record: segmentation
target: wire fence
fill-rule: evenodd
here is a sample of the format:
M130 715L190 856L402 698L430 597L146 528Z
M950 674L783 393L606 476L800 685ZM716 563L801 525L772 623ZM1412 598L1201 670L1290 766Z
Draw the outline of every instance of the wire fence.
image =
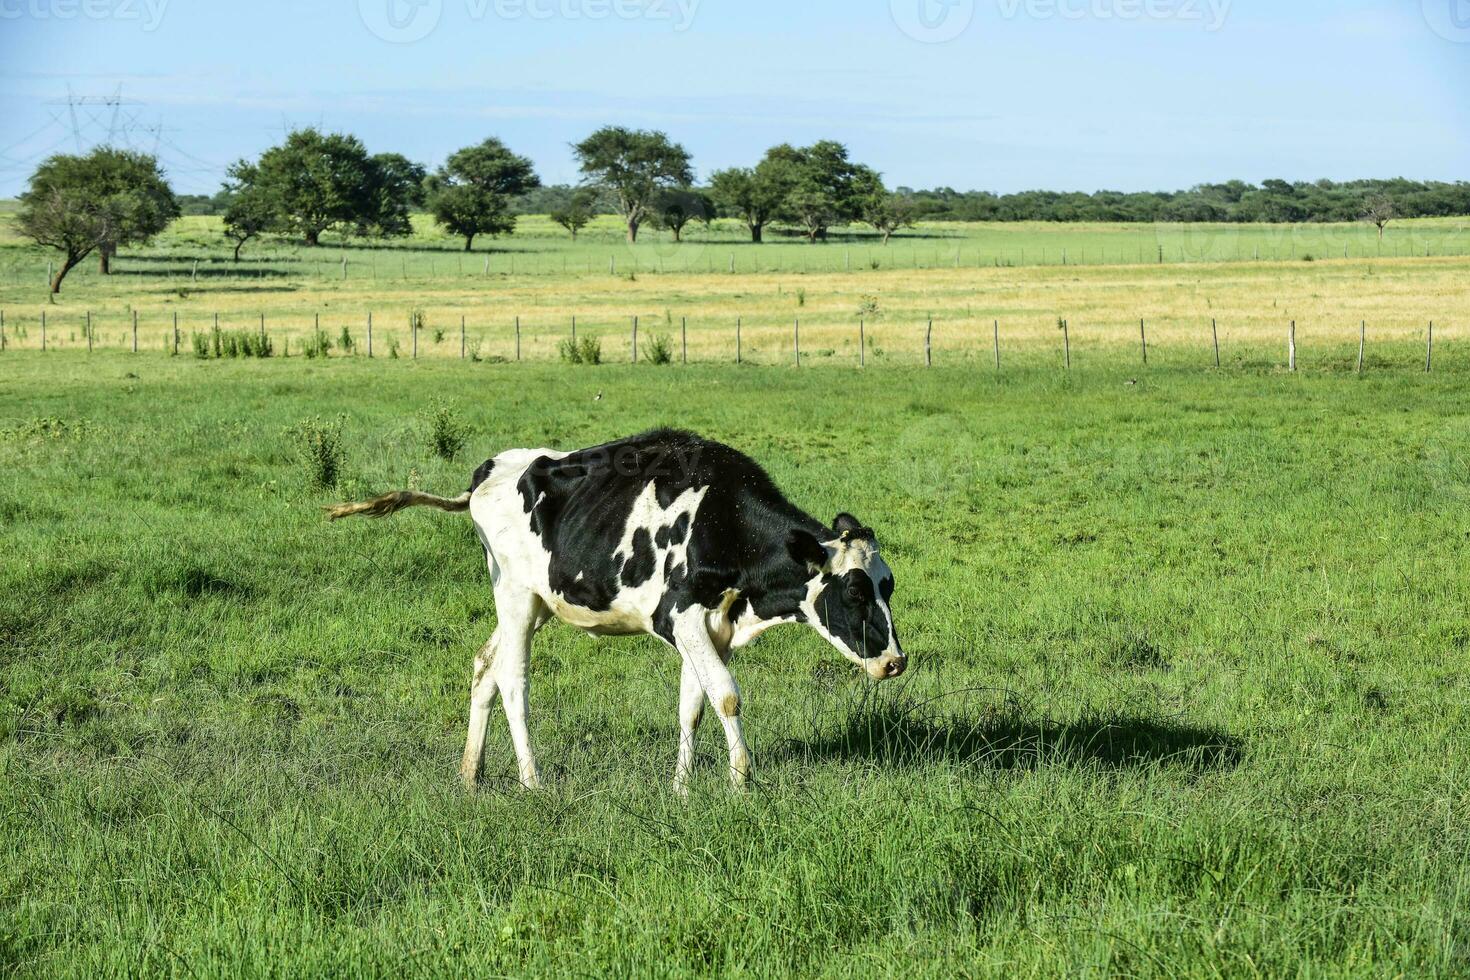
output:
M0 353L28 349L42 352L116 350L202 359L357 357L394 360L427 357L498 363L559 360L581 363L682 363L787 364L796 368L821 363L919 363L992 361L996 373L1003 370L1008 356L1054 357L1065 370L1072 371L1077 354L1108 350L1110 358L1131 345L1142 368L1163 354L1220 369L1230 360L1257 362L1271 354L1259 323L1233 342L1217 317L1204 321L1165 319L1163 331L1146 316L1136 319L1136 341L1125 343L1122 323L1092 324L1079 336L1068 317L1055 317L1055 338L1047 338L1049 325L1030 318L1022 325L996 317L986 321L940 322L930 317L916 324L875 323L861 316L852 324L804 323L798 315L783 325L765 317L715 324L672 315L557 322L512 316L499 330L472 329L470 316L461 314L456 325L428 328L425 310L419 308L390 318L370 312L356 323L337 318L325 327L320 314L296 318L296 329L280 329L262 313L248 320L212 315L203 323L173 314L166 324L141 321L137 310L128 315L59 317L45 309L28 316L0 309ZM1433 371L1436 339L1445 343L1444 325L1374 324L1362 319L1350 337L1339 323L1311 333L1316 352L1331 352L1331 366L1342 365L1345 350L1357 374L1383 361L1369 361L1370 340L1399 356L1407 344L1422 348L1422 370ZM1280 364L1292 372L1299 368L1298 320L1279 324Z

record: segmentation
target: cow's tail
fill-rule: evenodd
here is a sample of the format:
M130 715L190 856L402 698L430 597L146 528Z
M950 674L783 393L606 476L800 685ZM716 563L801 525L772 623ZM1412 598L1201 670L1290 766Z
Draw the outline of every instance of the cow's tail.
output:
M360 515L378 518L386 517L406 508L418 506L432 507L448 512L464 512L469 510L471 495L470 490L454 498L447 498L411 490L400 490L387 493L368 501L340 504L326 508L328 519L334 521L341 518Z

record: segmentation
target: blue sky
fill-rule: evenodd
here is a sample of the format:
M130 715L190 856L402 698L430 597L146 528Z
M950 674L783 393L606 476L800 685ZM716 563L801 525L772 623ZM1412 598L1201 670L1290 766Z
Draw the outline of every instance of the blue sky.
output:
M1210 180L1384 176L1470 180L1470 0L645 0L340 0L334 3L201 0L0 0L0 195L14 195L39 158L76 149L66 95L123 95L128 104L77 109L84 146L108 137L159 153L178 191L213 192L227 163L277 142L286 127L311 124L356 133L372 151L395 150L434 167L453 149L494 134L534 160L545 182L573 182L577 175L568 145L605 122L664 129L690 149L699 173L753 161L772 143L835 137L897 185L990 189L1174 189Z

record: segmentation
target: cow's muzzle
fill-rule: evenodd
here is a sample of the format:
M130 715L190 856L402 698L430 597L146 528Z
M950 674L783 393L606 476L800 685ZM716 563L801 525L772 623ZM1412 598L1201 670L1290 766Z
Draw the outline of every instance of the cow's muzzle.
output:
M907 664L907 657L899 655L886 655L869 660L864 668L874 680L883 680L895 678L901 675L905 672Z

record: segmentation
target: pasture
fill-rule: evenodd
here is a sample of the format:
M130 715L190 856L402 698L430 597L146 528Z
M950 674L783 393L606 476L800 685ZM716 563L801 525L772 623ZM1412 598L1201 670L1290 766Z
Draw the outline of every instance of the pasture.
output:
M929 302L996 306L1011 288L1036 302L1037 340L997 378L976 364L807 371L700 363L681 368L343 359L236 361L12 347L0 359L0 972L18 975L881 975L1378 976L1470 973L1470 674L1465 562L1470 481L1470 370L1453 339L1427 376L1409 319L1464 313L1463 259L1151 269L955 272L798 279L704 278L577 285L577 302L755 302L775 304L804 284L850 326L854 293L876 291L907 317ZM486 787L469 797L457 783L470 661L495 621L482 555L465 517L428 513L328 526L320 505L402 485L457 493L480 458L509 446L588 444L658 424L678 424L733 443L761 461L793 500L822 519L848 509L875 527L899 585L893 604L912 666L900 680L875 688L811 633L785 626L736 657L757 784L747 796L728 792L718 728L706 725L689 802L671 794L679 664L654 640L599 641L552 624L534 646L530 722L549 789L520 793L502 718L492 722ZM1201 352L1135 363L1116 350L1061 371L1039 308L1081 294L1117 304L1227 296L1273 321L1256 358L1205 371ZM1296 375L1280 372L1273 298L1400 310L1406 324L1359 379L1343 370L1351 330ZM292 431L312 416L341 427L341 479L334 490L314 488ZM175 281L69 282L62 303L166 304ZM464 423L469 447L451 462L431 452L430 416L437 408ZM462 287L480 303L518 301L542 285L508 281ZM202 295L241 308L261 296L228 279ZM323 302L363 302L322 282L297 289Z
M633 249L619 241L615 220L603 217L574 244L542 216L525 217L516 236L480 242L470 255L419 217L416 237L382 247L364 248L357 242L311 249L273 240L248 243L242 263L232 263L215 218L184 218L149 247L122 252L111 277L99 277L91 260L74 271L53 304L43 288L49 253L18 241L11 216L0 214L0 305L10 346L39 349L43 311L49 348L85 349L89 316L95 348L128 349L135 317L143 350L161 350L178 322L183 353L191 350L191 335L214 329L268 332L279 353L300 353L319 329L341 355L343 333L365 354L368 317L374 317L374 354L412 356L411 320L417 313L419 358L516 359L553 360L575 317L580 335L600 337L605 361L630 360L633 316L645 338L687 336L691 361L733 363L738 324L743 362L791 364L798 321L807 363L856 364L861 320L872 365L921 363L928 319L934 319L933 352L939 363L989 362L997 322L1007 360L1062 359L1058 318L1066 318L1078 363L1120 358L1116 348L1136 344L1143 318L1157 357L1202 366L1216 323L1226 363L1249 364L1282 359L1289 322L1296 320L1304 352L1326 361L1355 351L1360 324L1367 321L1371 357L1382 343L1422 344L1429 321L1450 341L1463 320L1469 260L1463 218L1405 221L1392 224L1381 250L1372 226L925 224L883 246L872 235L845 229L823 246L774 240L751 247L729 221L691 231L681 246L650 229Z

